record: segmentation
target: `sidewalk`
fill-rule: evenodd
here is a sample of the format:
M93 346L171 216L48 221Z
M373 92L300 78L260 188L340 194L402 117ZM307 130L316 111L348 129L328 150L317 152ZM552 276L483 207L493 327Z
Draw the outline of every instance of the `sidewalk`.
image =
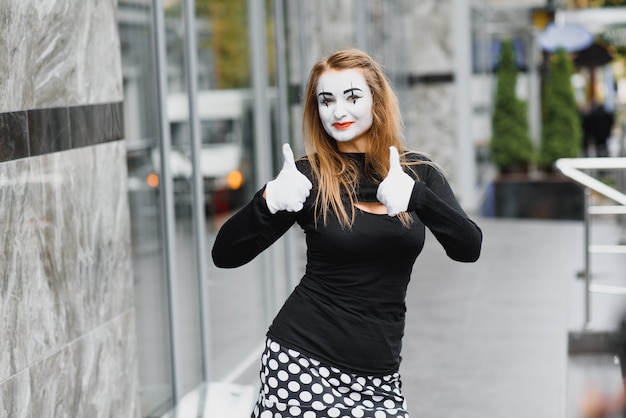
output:
M415 266L407 301L407 324L403 349L404 359L401 369L406 397L412 417L540 418L575 417L580 392L586 388L589 374L610 391L622 384L618 366L610 364L604 359L581 362L568 359L568 331L582 329L584 316L583 281L575 276L583 267L583 223L575 221L480 219L476 220L483 230L484 240L482 258L472 265L450 261L431 234ZM592 324L599 329L613 329L626 297L613 295L592 295ZM592 259L594 278L624 285L625 257L621 255L604 255L600 264ZM592 231L595 239L614 244L620 232L614 222L598 222Z
M414 268L407 298L407 317L401 370L404 391L412 418L578 418L579 399L590 386L612 393L621 388L621 374L611 355L568 356L568 332L582 330L584 322L584 282L576 274L584 268L583 222L476 218L484 233L483 251L479 261L472 264L457 263L449 259L434 237L429 233L425 247ZM256 357L236 381L212 383L187 396L174 414L167 414L166 418L243 418L249 416L258 388L258 361ZM591 313L593 330L613 330L626 305L626 295L592 294ZM626 256L614 255L593 255L592 262L593 283L626 286ZM598 221L592 226L593 243L617 244L620 235L617 224L611 221Z

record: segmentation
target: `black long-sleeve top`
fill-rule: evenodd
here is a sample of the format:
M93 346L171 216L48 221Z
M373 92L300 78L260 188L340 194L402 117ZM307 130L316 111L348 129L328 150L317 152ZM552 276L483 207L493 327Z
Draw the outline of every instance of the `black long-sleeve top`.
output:
M281 344L346 371L370 375L385 375L398 371L405 320L405 297L413 265L424 245L425 226L429 228L451 259L471 263L479 258L482 240L481 230L462 210L445 178L438 169L428 163L416 165L404 170L416 180L410 200L408 209L413 221L407 229L397 217L371 213L355 208L355 219L351 228L342 227L331 211L325 225L320 214L316 222L314 212L316 182L312 175L309 160L297 160L297 168L313 182L311 194L300 212L281 212L271 214L262 195L263 189L256 193L251 202L228 220L219 231L212 252L214 263L219 267L230 268L240 266L250 261L279 238L296 222L306 234L307 262L304 275L285 303L269 328L268 336ZM358 197L360 201L375 201L376 185L362 177ZM363 171L364 154L344 154L357 162ZM412 161L428 162L424 157L412 153Z

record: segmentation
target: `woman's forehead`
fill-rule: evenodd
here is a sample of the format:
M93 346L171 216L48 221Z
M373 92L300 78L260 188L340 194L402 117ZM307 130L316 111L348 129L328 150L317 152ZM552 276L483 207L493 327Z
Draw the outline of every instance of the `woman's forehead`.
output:
M318 93L323 91L335 93L339 91L340 93L345 90L352 87L363 89L368 87L367 83L361 70L359 69L352 69L338 70L330 69L322 73L319 79L316 90Z

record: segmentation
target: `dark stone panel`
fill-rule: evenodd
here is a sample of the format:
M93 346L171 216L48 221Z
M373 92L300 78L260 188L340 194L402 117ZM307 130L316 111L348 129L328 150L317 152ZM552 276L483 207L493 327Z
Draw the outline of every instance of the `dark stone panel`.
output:
M24 158L29 156L28 131L27 111L0 113L0 162Z
M70 139L71 132L68 107L59 108L37 109L27 111L28 115L28 132L29 138L30 156L34 156L71 149L72 145Z
M79 106L38 109L23 111L0 113L0 162L35 156L122 139L124 135L123 102Z
M102 142L106 142L123 138L123 108L122 103L113 103L109 104L97 105L97 111L100 115L98 122L99 126L97 128L98 130L97 135L101 143Z
M420 74L422 75L414 74L408 74L408 84L411 86L418 84L429 84L450 83L454 82L454 74L450 73L435 73L431 74Z
M70 108L70 114L72 138L72 147L78 147L87 146L120 139L123 137L123 106L121 102L117 103L98 104L87 106L74 107Z
M115 129L112 136L110 140L114 140L123 139L125 135L124 127L124 109L123 102L119 102L111 105L112 109L112 119L111 124Z
M99 142L96 128L99 124L97 119L102 116L98 114L98 110L99 105L95 106L81 106L73 107L69 109L71 125L71 139L72 147L74 148L93 145Z

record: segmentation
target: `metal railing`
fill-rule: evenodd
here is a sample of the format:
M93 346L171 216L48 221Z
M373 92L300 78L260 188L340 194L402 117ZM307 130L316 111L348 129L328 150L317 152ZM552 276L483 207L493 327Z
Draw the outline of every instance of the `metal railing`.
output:
M626 215L626 196L623 192L625 189L626 157L615 157L611 158L577 158L559 159L556 163L556 167L560 172L585 188L584 217L584 243L585 247L584 268L582 275L585 281L584 292L584 328L588 329L591 323L590 306L591 292L607 292L621 294L626 294L626 287L610 286L591 283L591 254L598 253L626 254L626 244L622 243L615 245L604 245L592 244L590 233L592 215ZM622 170L616 180L614 188L594 177L594 174L605 173L616 170ZM616 205L593 205L591 197L593 191L611 200Z

